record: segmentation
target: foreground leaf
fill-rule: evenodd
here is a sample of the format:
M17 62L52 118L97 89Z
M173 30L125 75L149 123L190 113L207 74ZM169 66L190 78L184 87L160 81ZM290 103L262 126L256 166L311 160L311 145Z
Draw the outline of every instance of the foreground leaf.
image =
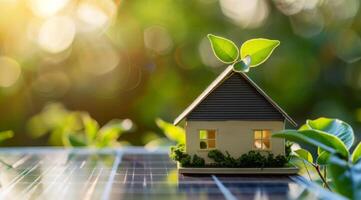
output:
M167 122L163 121L163 120L158 118L157 120L156 118L156 123L160 129L162 129L167 138L178 143L185 143L185 131L184 129Z
M251 58L251 62L250 67L255 67L265 62L269 57L277 46L279 46L280 42L281 41L261 38L257 38L259 39L253 39L249 40L242 44L240 51L241 59L245 58L246 56L250 56Z
M325 151L323 151L323 152L319 154L317 160L317 164L322 165L326 165L328 162L330 155L331 154Z
M216 57L221 61L225 63L232 63L237 60L239 55L239 51L236 45L231 41L225 38L217 36L211 34L207 34L209 35L207 36L211 43L212 49Z
M69 134L68 137L69 144L74 147L82 147L87 146L87 144L85 138L80 135L73 134Z
M4 142L2 141L12 138L14 136L14 132L10 130L6 131L4 131L0 132L0 142Z
M306 124L300 128L300 130L304 130L313 129L322 131L337 136L340 140L344 142L348 149L350 149L353 144L354 140L354 134L353 130L351 126L345 122L338 119L324 118L322 118L324 117L313 120L307 120Z
M355 163L360 159L361 155L361 141L356 147L353 152L351 158L352 162Z
M295 151L295 152L298 157L303 159L309 162L309 163L313 163L313 159L312 154L308 151L304 149L299 149Z
M361 162L358 162L354 165L338 157L338 156L333 155L330 157L329 164L329 168L330 174L332 178L335 191L341 194L350 199L355 199L353 200L361 199Z
M343 142L338 138L335 136L321 131L315 130L303 130L299 131L295 130L286 130L281 132L273 134L273 137L280 138L284 138L291 141L298 143L306 143L313 146L318 147L332 154L340 153L343 157L347 158L349 157L349 153L347 148Z
M99 129L99 125L97 121L91 118L88 114L84 114L83 116L82 114L83 125L84 123L85 134L87 138L87 141L91 143L96 137L96 135Z

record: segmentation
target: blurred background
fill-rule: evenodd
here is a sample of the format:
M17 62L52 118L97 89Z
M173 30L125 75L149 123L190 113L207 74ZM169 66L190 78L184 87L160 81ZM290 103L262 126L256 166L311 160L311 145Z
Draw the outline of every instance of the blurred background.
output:
M359 0L205 0L6 0L0 0L0 130L14 130L15 136L1 144L6 146L71 145L112 146L120 135L117 145L165 144L166 138L162 130L167 129L167 124L157 118L170 122L225 68L214 56L206 36L209 32L231 39L239 45L247 39L262 37L281 40L281 44L266 63L250 72L249 76L261 87L291 116L301 125L308 118L314 119L321 116L340 118L352 125L359 140L361 129L361 19ZM102 132L103 138L95 143L91 138L98 132ZM76 137L67 137L75 132ZM64 133L69 140L64 140Z

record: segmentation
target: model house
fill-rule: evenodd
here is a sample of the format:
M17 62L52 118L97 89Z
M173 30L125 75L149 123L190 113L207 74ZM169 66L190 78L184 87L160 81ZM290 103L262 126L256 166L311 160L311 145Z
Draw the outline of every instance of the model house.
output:
M276 155L280 154L285 155L285 143L284 139L274 138L270 137L274 131L284 130L286 120L296 127L296 123L266 94L244 73L233 72L233 66L229 66L226 70L221 73L206 89L203 93L199 96L175 119L174 124L177 125L183 120L185 120L186 139L186 153L191 155L196 154L209 161L207 155L209 150L216 149L229 152L231 156L237 157L252 150L259 151L267 151Z

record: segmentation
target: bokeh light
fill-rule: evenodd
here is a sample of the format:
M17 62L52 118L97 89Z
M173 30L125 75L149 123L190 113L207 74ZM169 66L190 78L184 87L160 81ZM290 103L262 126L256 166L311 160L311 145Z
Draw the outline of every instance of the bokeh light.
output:
M267 62L249 72L249 76L301 125L307 119L323 116L330 117L338 117L346 121L355 128L355 133L361 133L361 16L359 0L197 0L190 1L136 0L127 1L112 0L0 0L0 102L0 113L0 130L13 129L17 135L8 145L45 145L44 140L32 140L24 136L26 132L25 124L34 114L38 113L50 102L60 102L70 110L85 110L102 125L115 118L125 119L123 127L135 127L133 133L124 135L123 139L128 141L133 145L143 145L153 140L149 145L159 146L169 143L153 121L159 117L170 122L226 67L214 56L207 37L208 33L224 36L234 41L238 47L248 39L261 37L281 40L281 44Z
M1 56L0 59L0 87L9 87L16 83L16 82L19 78L21 74L21 68L18 62L15 60L11 58L3 56Z
M42 17L48 17L56 14L57 13L66 6L69 1L70 0L29 0L29 3L32 10L34 14L39 16Z
M69 48L73 41L75 36L76 30L75 26L72 19L70 17L62 16L60 17L54 17L47 20L41 27L39 31L38 40L39 45L42 49L51 53L58 53L65 50L65 49Z
M256 28L260 26L264 23L267 18L269 13L269 9L267 1L263 0L254 0L250 1L246 0L220 0L220 3L223 13L237 24L244 28Z

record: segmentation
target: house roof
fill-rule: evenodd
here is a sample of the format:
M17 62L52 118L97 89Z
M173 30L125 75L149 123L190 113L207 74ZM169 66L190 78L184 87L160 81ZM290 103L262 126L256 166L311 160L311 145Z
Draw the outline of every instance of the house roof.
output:
M216 89L220 86L221 86L223 82L236 73L241 75L244 79L250 85L262 96L266 99L268 103L272 105L284 118L292 124L292 125L297 126L297 123L279 106L256 84L244 73L233 72L233 66L229 66L198 96L175 120L174 125L180 124L179 123L196 109L198 105L199 105Z

